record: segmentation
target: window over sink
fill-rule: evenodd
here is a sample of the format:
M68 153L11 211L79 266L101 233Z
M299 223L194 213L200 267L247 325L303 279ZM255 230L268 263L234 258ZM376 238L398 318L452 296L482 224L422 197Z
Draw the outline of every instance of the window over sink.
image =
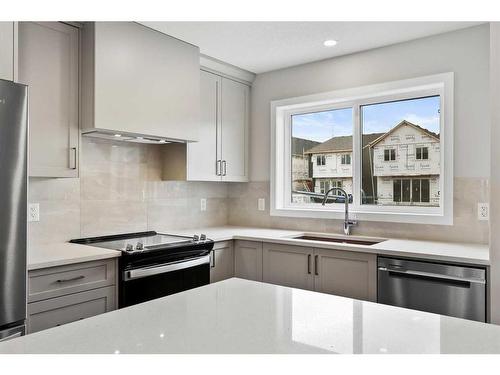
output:
M346 196L339 190L332 191L327 200L328 204L322 205L324 194L335 186L347 192L351 212L361 220L446 224L452 224L453 178L453 72L437 75L348 89L272 102L272 114L271 215L328 218L342 218Z

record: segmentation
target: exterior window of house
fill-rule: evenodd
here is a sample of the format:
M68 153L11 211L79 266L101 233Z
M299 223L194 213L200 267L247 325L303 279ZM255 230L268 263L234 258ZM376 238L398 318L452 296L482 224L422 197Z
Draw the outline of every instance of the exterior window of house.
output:
M394 221L412 223L451 224L453 220L453 151L450 145L453 139L453 72L436 75L311 95L274 101L270 104L274 115L272 122L271 215L318 218L342 218L344 207L338 193L333 193L326 205L322 205L323 195L333 187L340 187L347 192L351 212L356 213L358 220Z
M384 152L384 161L395 161L396 159L396 150L394 149L385 149Z
M344 165L350 165L351 163L351 155L349 154L342 154L341 159L341 164Z
M416 150L416 159L419 160L428 160L429 158L428 147L417 147Z
M393 202L398 203L404 202L416 204L421 203L429 203L430 199L429 193L430 181L429 179L393 179Z
M326 157L323 155L318 155L316 160L316 164L319 166L323 166L326 165Z

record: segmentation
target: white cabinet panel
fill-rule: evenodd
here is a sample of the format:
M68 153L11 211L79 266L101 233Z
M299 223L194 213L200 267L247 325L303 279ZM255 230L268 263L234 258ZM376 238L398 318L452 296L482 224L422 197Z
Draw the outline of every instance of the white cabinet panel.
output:
M314 276L312 270L312 259L313 249L304 247L267 243L263 243L263 281L274 284L312 290L314 287Z
M222 176L222 181L248 181L248 122L249 100L249 87L233 80L222 78L221 113L221 138Z
M20 22L19 27L19 82L29 86L30 148L30 176L43 177L78 177L79 111L79 30L75 27L55 22Z
M221 77L205 71L200 71L200 118L199 141L187 144L187 176L188 180L208 181L217 181L221 179L219 174L220 168L220 147L218 137L220 130L220 121L219 112L221 81Z
M83 80L85 94L95 98L85 103L83 127L85 131L97 129L162 137L177 140L198 141L199 115L199 48L162 33L133 22L96 22L85 24L83 33L84 59Z
M0 79L3 79L12 81L14 78L14 22L0 22Z

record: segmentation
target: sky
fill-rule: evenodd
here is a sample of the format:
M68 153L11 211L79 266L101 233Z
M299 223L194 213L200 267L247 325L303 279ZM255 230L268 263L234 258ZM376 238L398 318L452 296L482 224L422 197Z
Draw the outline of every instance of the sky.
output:
M363 106L361 110L362 112L363 133L365 134L386 132L403 120L406 120L436 133L439 133L439 116L440 100L439 96ZM339 136L352 135L352 109L349 108L326 111L292 116L292 136L316 141L323 142L335 136Z

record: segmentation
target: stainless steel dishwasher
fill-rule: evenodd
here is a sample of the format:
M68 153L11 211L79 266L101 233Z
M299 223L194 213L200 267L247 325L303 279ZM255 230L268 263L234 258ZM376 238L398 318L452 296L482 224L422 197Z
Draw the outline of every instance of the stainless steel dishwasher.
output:
M378 288L377 301L380 303L456 317L484 322L486 321L486 270L483 268L469 267L418 261L378 257Z

